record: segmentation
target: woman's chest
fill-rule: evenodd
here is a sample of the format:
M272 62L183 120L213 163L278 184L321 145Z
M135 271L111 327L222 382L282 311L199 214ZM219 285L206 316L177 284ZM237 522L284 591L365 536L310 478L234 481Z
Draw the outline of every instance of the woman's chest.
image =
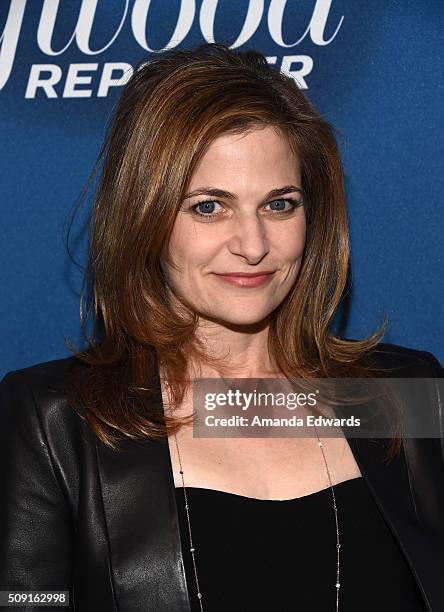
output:
M176 437L172 436L168 439L175 486L183 486L181 469L185 485L227 491L250 497L265 499L286 499L300 497L328 487L330 483L334 484L360 476L360 470L345 438L322 438L322 449L315 438L194 438L190 427L180 429Z

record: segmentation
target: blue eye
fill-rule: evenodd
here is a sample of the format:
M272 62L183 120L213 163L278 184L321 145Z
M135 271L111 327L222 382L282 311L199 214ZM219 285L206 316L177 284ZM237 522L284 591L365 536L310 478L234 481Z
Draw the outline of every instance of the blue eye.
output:
M299 203L294 200L290 199L278 199L269 203L269 206L277 206L276 208L272 208L270 209L277 213L289 212L295 208L296 208L298 204ZM286 208L286 204L292 205L288 208Z
M199 202L193 206L192 205L191 209L195 215L196 214L202 217L210 217L215 216L221 213L215 212L215 207L221 205L216 201L209 201L205 201Z

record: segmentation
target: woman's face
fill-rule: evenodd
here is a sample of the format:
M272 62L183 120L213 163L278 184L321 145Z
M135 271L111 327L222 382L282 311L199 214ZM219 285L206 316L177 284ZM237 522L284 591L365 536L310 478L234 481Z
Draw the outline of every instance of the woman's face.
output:
M192 176L187 195L176 218L169 246L169 256L179 269L163 263L168 285L179 300L204 318L227 325L243 325L256 324L267 318L285 298L295 281L299 270L304 249L306 228L305 213L302 203L300 165L290 148L285 137L269 126L242 134L228 134L220 136L209 147ZM255 277L235 276L225 277L234 273L256 275Z

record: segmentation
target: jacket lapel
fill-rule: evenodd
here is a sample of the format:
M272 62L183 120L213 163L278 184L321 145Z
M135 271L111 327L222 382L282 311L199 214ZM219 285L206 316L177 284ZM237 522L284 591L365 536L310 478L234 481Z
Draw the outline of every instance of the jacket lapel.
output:
M118 609L129 611L148 610L159 612L190 612L190 607L183 563L172 467L167 439L160 442L148 441L139 443L128 441L122 444L123 452L114 452L98 442L98 466L103 498L105 519L108 533L113 585Z
M444 565L444 534L442 524L444 513L444 482L438 439L403 438L400 452L392 459L387 462L387 453L390 440L386 438L354 438L346 434L350 447L375 502L405 557L424 599L428 612L437 612L444 609L444 595L442 589L442 569ZM346 411L336 407L336 416L346 416ZM433 409L433 403L429 402L428 409ZM437 515L441 517L438 530ZM422 495L425 491L429 491L426 498ZM420 408L425 410L425 401ZM415 406L411 405L409 409L414 410Z

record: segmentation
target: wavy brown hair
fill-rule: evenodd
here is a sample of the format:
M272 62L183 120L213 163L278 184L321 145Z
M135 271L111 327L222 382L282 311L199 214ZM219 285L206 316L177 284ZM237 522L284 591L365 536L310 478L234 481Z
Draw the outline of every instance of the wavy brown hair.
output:
M342 169L333 127L322 118L293 80L268 65L263 55L253 51L235 52L220 44L207 44L193 50L171 50L140 65L124 88L107 137L102 147L94 172L101 168L90 224L89 255L81 304L83 327L91 314L95 325L86 350L76 352L76 357L88 365L71 387L71 399L104 444L116 449L119 437L160 439L178 430L185 421L164 414L158 399L158 364L161 359L170 384L173 405L181 403L187 388L187 362L190 357L207 363L212 361L195 336L198 317L194 312L177 312L171 305L160 262L194 169L211 142L220 135L271 126L283 133L300 160L307 228L305 250L297 280L281 305L273 312L268 349L278 368L289 378L336 377L366 377L375 372L366 357L381 339L383 328L364 340L354 341L338 338L329 328L346 289L349 266L349 238Z

